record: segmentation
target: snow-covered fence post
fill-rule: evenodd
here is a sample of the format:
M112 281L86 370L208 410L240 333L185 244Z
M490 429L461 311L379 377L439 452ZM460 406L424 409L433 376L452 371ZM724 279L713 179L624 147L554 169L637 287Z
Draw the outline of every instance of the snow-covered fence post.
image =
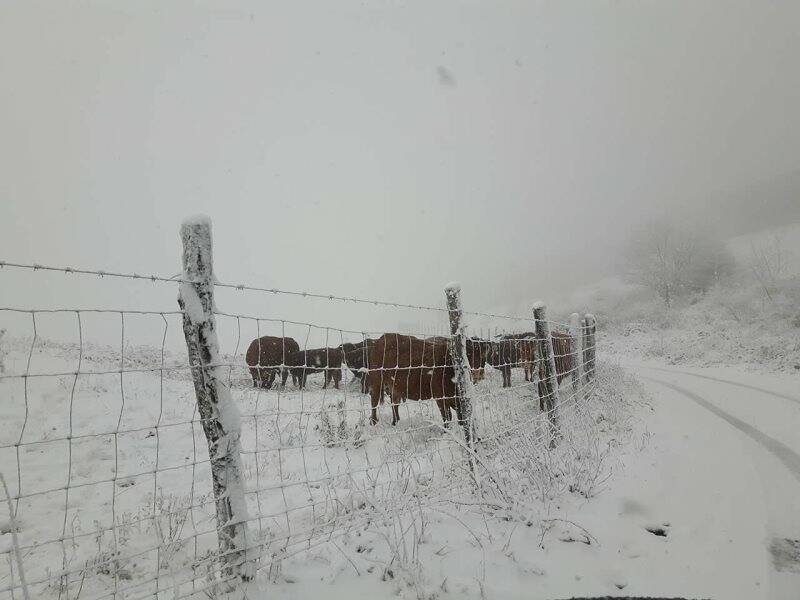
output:
M570 333L572 381L573 389L576 394L584 382L584 363L582 319L578 313L573 313L570 318Z
M245 501L240 452L240 425L239 416L219 366L219 348L214 314L211 223L207 217L199 216L185 220L181 227L183 250L183 281L180 286L178 302L183 312L183 327L199 412L208 447L216 509L218 539L221 564L221 579L235 584L237 579L248 581L253 578L254 565L248 562L247 549L247 529L248 515Z
M554 447L560 435L557 410L558 398L558 387L552 338L549 323L546 317L546 308L543 302L535 302L533 309L535 324L535 329L540 359L539 385L540 405L547 413L551 434L551 447Z
M586 381L588 382L594 379L595 375L595 369L596 341L595 337L596 331L596 319L593 314L587 313L584 318L585 322L583 352L584 350L584 365Z
M449 347L455 374L456 396L456 409L459 421L463 428L467 446L472 449L475 435L471 401L469 396L470 376L470 366L467 360L465 326L462 320L463 314L460 285L456 283L450 283L445 287L445 291L450 325L451 341Z

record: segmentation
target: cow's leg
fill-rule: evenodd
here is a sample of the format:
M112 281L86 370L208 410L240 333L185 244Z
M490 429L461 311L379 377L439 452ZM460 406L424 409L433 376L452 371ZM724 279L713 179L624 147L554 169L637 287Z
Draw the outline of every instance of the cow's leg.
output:
M401 401L399 394L393 393L390 402L392 409L392 426L396 425L399 421L399 405Z
M443 421L444 427L449 427L450 421L450 412L448 404L444 398L437 398L436 401L438 407Z
M281 368L281 384L282 388L285 388L289 373L289 369L285 368Z
M338 390L340 385L341 379L342 377L341 370L335 370L333 373L334 388Z
M271 389L271 388L276 376L275 372L273 370L269 370L264 381L264 387L267 389Z
M383 392L382 388L382 384L380 380L380 375L376 375L369 378L369 386L371 405L371 410L370 423L374 425L378 424L377 408Z
M330 374L327 368L323 371L324 376L323 377L323 384L322 389L327 389L330 379Z
M260 369L258 377L259 377L259 386L260 388L264 388L266 387L267 375L264 369Z

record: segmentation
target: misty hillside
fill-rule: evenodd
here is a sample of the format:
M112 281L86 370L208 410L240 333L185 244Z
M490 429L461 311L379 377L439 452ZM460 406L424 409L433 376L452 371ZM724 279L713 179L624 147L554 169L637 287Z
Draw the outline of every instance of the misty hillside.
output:
M607 325L607 342L615 355L649 359L659 359L678 364L711 365L738 364L756 368L793 372L800 370L800 222L731 238L725 243L735 260L734 272L722 278L705 293L690 294L669 308L645 288L613 277L602 280L570 296L566 304L582 310L594 310ZM759 277L765 267L754 258L762 250L768 251L779 271L766 287Z

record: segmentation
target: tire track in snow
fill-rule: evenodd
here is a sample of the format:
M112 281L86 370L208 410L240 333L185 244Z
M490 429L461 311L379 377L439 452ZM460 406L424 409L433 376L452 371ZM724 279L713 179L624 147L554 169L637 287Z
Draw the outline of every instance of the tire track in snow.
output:
M655 370L671 373L676 373L688 375L709 380L723 383L764 393L794 402L800 404L800 398L798 398L756 386L737 382L721 378L675 369L641 365L636 367Z
M778 458L789 470L800 482L800 456L783 443L765 434L760 430L722 410L712 403L685 388L660 380L644 377L644 378L669 388L687 397L747 435Z

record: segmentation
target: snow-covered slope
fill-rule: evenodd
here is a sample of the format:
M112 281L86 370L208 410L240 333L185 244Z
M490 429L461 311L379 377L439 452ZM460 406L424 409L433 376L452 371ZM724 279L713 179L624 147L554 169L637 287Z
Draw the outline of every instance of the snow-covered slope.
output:
M753 370L768 370L800 373L800 224L792 224L778 229L732 238L727 244L738 262L735 272L723 278L706 293L680 299L668 308L644 288L625 283L616 278L607 278L576 291L564 304L576 310L593 312L599 316L601 344L609 353L624 357L660 359L666 363L705 365L734 365ZM781 267L769 277L758 279L755 270L766 253L766 259Z

